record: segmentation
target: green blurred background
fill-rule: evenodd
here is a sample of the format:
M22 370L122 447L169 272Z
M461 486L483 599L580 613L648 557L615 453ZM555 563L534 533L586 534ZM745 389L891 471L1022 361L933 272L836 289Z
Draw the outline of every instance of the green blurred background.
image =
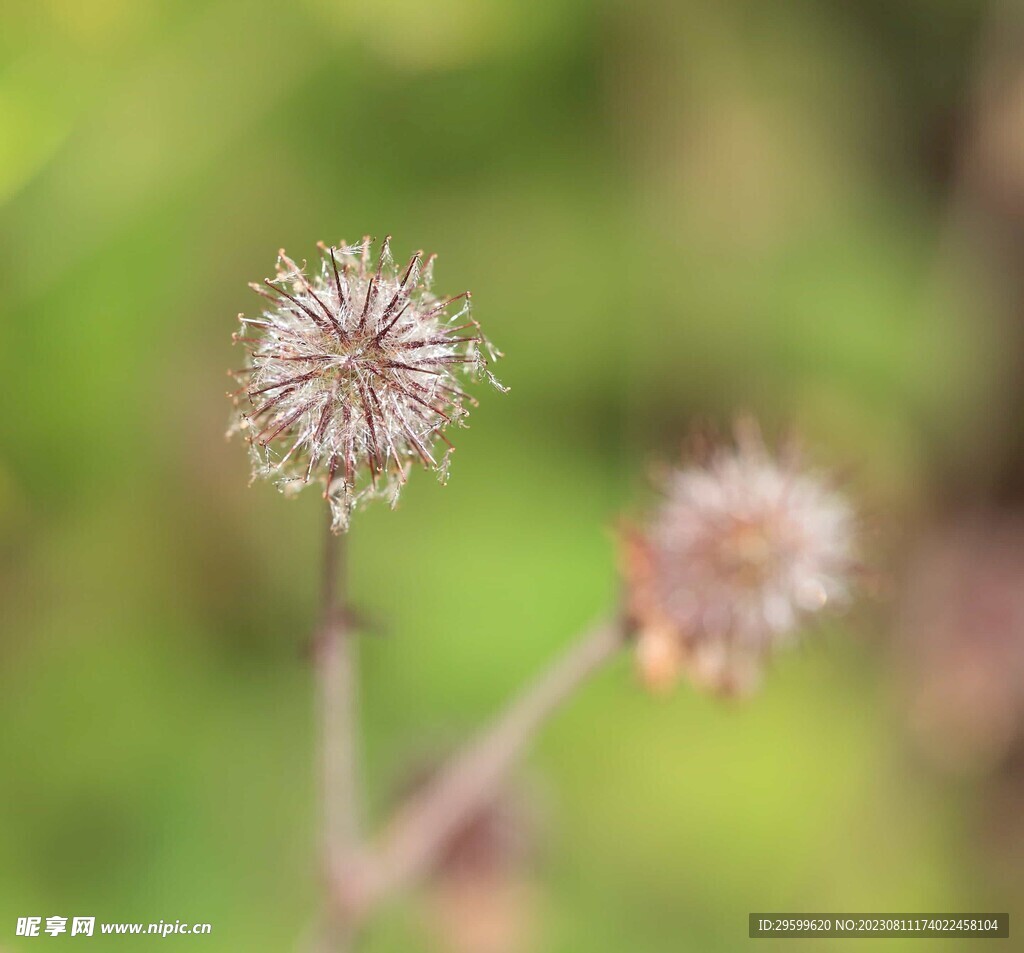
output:
M626 660L591 684L547 731L524 770L543 844L532 860L532 949L547 951L732 951L746 944L748 911L1024 911L1024 782L1019 749L966 771L942 771L913 744L897 655L901 577L918 537L967 505L1002 515L1018 508L1024 482L1019 319L1024 292L1024 55L1018 5L956 0L749 0L329 2L39 0L0 13L0 379L3 383L0 512L0 950L71 941L14 938L17 916L93 915L102 920L208 920L213 935L159 940L168 948L239 951L297 950L316 909L311 681L308 660L325 507L314 492L289 502L265 484L250 488L244 447L224 442L235 314L258 305L245 283L271 273L277 247L311 258L316 241L393 233L396 258L422 247L439 252L438 289L473 290L476 316L507 355L498 370L510 394L487 391L459 443L449 487L417 473L395 514L379 505L357 516L350 539L353 599L375 628L362 645L367 766L374 817L421 753L460 738L585 626L617 603L613 521L647 501L649 463L674 458L692 422L755 409L771 432L795 423L822 460L853 468L855 491L872 517L881 597L778 663L759 699L730 707L683 688L666 700L641 693ZM366 951L444 950L413 899L393 907L367 935ZM149 949L157 939L73 938L96 949ZM863 941L804 941L807 949L859 949ZM906 941L869 941L879 953Z

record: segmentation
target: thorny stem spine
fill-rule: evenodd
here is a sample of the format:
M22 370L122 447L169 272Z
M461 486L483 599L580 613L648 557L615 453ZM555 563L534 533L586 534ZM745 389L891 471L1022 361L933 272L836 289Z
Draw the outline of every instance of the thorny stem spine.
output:
M595 672L616 655L628 637L627 623L617 619L592 628L556 662L533 681L500 714L445 765L429 786L398 811L376 852L369 851L340 872L336 892L338 905L352 922L361 922L380 904L428 872L457 830L497 794L505 777L552 714Z

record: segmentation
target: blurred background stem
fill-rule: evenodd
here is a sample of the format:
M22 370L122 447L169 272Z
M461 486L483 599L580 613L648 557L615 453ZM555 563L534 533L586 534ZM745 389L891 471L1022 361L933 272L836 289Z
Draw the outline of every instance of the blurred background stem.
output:
M343 905L361 920L378 905L421 877L432 867L452 837L475 814L495 797L507 776L553 713L624 646L628 632L624 621L618 618L595 625L547 668L440 770L432 782L400 809L383 837L379 851L345 874L341 891L353 890L353 897L343 896Z

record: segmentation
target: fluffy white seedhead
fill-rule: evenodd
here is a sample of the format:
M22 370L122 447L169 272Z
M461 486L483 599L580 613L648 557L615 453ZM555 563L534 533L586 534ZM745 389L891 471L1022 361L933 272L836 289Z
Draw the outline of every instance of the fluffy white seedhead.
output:
M703 463L677 470L668 476L664 500L646 532L634 540L632 550L633 603L643 625L654 633L640 652L663 659L674 645L681 662L695 680L721 690L743 692L756 684L764 658L775 648L790 641L809 615L847 600L854 557L854 515L846 500L819 474L802 470L795 456L780 460L768 452L755 426L747 424L737 429L737 446L714 449Z
M250 286L267 301L259 317L238 316L245 333L234 336L249 349L245 368L233 373L242 386L233 396L238 408L232 431L244 433L252 450L255 476L272 477L286 493L316 482L330 502L334 531L346 530L354 507L367 499L384 496L394 503L415 461L446 479L452 446L443 433L449 424L461 424L476 400L462 390L464 380L485 378L502 389L488 369L488 361L498 357L471 316L469 292L442 300L432 292L433 255L425 261L418 251L402 269L395 264L386 238L374 262L369 237L357 245L320 246L319 266L308 271L280 251L275 278Z

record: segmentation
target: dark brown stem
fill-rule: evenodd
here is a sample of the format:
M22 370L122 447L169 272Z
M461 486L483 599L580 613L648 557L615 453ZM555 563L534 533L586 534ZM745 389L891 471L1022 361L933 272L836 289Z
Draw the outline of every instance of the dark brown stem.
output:
M341 905L355 919L362 920L379 904L422 876L430 869L454 834L496 795L511 768L515 765L537 733L562 703L624 646L627 628L621 621L604 623L592 629L510 703L506 709L447 763L430 784L400 809L386 831L378 850L365 856L344 871L337 888Z

